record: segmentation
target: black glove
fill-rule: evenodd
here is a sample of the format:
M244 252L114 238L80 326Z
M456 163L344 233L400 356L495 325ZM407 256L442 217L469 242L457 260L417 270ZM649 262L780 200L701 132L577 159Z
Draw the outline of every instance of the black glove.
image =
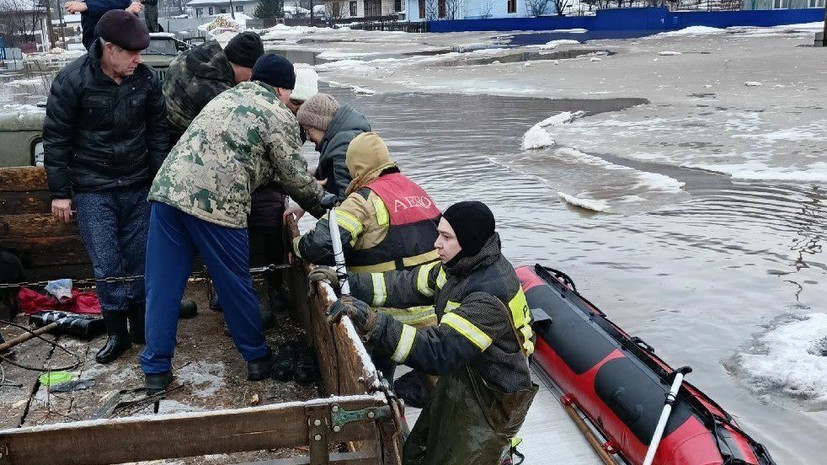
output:
M376 312L364 302L350 296L344 296L332 304L328 311L328 322L333 323L338 322L342 316L347 315L352 321L358 330L368 339L376 323L377 316Z
M338 296L340 293L340 283L336 271L332 267L326 266L318 266L309 272L308 276L309 284L309 291L312 297L315 293L318 282L326 282L333 288Z
M325 210L329 210L335 207L338 203L338 197L331 193L325 192L325 193L320 201L320 207Z

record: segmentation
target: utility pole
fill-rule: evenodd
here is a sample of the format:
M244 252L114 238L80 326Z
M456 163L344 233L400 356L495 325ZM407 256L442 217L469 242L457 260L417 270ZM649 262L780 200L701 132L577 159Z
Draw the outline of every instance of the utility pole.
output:
M65 51L67 47L66 45L65 30L65 25L63 17L62 9L58 1L58 9L57 7L59 17L61 37L62 41L62 46ZM48 3L51 0L47 0Z
M313 26L314 16L314 5L313 0L310 0L309 4L310 10L310 24L311 28Z
M232 0L229 0L229 3L231 11L231 16L234 21L235 19L235 18L233 2Z
M825 1L825 15L823 31L822 44L822 46L827 46L827 1Z
M50 47L53 48L55 47L55 42L53 30L51 11L50 0L45 0L46 15L47 25L47 31L49 38Z

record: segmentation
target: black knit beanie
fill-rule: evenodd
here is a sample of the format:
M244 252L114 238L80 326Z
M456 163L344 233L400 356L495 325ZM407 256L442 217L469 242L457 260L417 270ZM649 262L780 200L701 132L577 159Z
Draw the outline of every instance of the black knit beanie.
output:
M293 64L285 58L275 54L267 54L260 57L253 66L251 79L255 81L261 81L274 87L278 87L292 90L295 86L295 80L296 78Z
M479 253L482 248L495 231L495 220L492 212L484 203L477 201L462 201L454 204L444 211L442 216L453 228L460 246L462 249L456 258L463 256L473 256Z
M259 35L253 32L243 32L233 37L224 49L224 52L230 62L242 67L248 68L252 68L258 58L264 55L263 43Z

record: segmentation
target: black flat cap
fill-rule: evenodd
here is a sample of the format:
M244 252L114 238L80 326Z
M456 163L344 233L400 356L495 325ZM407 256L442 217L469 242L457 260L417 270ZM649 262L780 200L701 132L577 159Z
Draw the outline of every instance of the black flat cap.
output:
M106 12L100 19L95 28L96 35L105 41L110 42L124 49L132 51L139 51L148 47L150 42L149 32L145 24L139 20L137 16L132 13L125 10L116 9Z

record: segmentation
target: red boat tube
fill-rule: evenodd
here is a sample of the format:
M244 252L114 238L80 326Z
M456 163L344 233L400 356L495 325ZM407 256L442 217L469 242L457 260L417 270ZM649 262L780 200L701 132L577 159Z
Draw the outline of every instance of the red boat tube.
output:
M654 350L638 338L630 336L612 322L598 309L579 294L573 282L564 273L537 265L517 269L534 320L533 325L537 338L533 361L564 394L564 401L574 403L607 441L607 448L617 452L626 462L636 465L642 464L672 382L674 370L654 354ZM723 409L692 385L684 381L674 404L654 460L655 465L776 465L766 449L743 432Z

